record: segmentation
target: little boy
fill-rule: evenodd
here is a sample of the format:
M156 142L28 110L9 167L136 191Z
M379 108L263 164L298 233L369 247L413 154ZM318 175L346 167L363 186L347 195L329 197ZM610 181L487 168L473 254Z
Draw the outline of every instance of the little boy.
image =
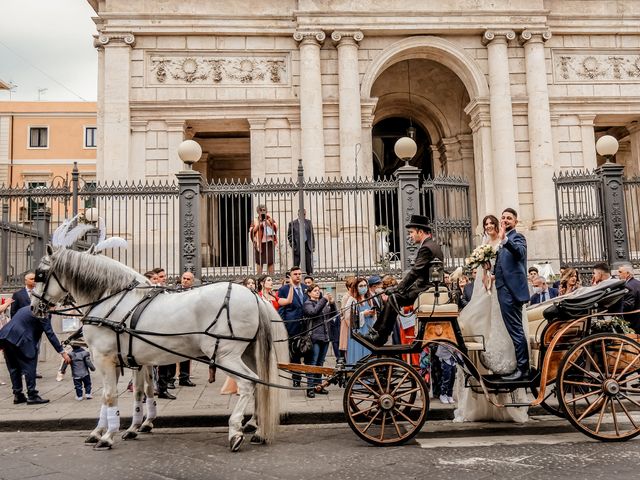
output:
M68 354L71 358L71 369L74 386L76 394L76 400L80 401L83 400L83 384L84 386L85 394L84 398L88 399L92 399L91 389L92 385L89 370L95 371L95 367L92 362L90 357L90 353L79 345L75 344L72 344L72 351ZM60 371L64 375L68 364L64 363Z
M453 353L449 347L442 345L437 345L436 355L441 362L442 375L440 381L440 394L439 398L442 403L448 403L453 404L455 401L452 395L456 374L456 359Z

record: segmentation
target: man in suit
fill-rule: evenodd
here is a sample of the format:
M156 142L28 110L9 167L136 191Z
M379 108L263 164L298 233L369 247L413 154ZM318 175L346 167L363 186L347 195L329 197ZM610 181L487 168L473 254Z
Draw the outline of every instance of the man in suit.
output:
M522 320L522 308L530 300L527 277L527 246L525 237L517 232L515 228L518 222L516 210L507 207L501 215L499 234L500 243L495 266L495 283L503 320L514 345L517 364L516 369L512 374L502 377L507 381L514 381L529 374L529 363L528 340L525 335Z
M419 294L429 286L429 269L434 259L443 260L443 254L440 246L433 240L428 218L420 215L412 215L410 221L406 226L410 237L413 243L419 245L414 264L410 271L406 274L398 286L387 290L389 294L393 296L398 307L413 305ZM388 300L374 325L364 337L374 345L381 346L385 344L396 323L397 313L392 302Z
M625 286L628 291L623 300L623 312L629 312L637 310L640 310L640 280L634 278L633 266L627 262L619 266L618 270L619 278L625 281ZM630 322L630 326L636 333L640 333L640 312L636 313L624 315L624 319Z
M305 323L303 319L303 306L306 299L306 293L307 287L302 281L302 272L299 266L295 266L290 269L289 274L290 279L288 284L281 286L278 291L279 313L285 323L289 338L290 360L293 363L301 363L305 355L297 350L294 346L293 340L301 333L305 331ZM293 386L299 387L301 378L299 374L292 374Z
M17 291L12 295L13 302L11 306L10 315L11 313L12 318L16 312L23 307L31 304L31 294L35 286L35 273L29 270L24 277L25 287L24 287Z
M42 334L45 333L54 349L62 356L67 364L71 361L69 355L64 351L51 326L50 317L40 318L34 316L31 311L30 306L25 306L16 312L11 321L0 330L0 345L3 349L6 363L11 379L14 397L13 403L41 404L49 402L49 400L41 398L36 389L36 369L39 351L38 347ZM23 393L22 377L24 376L27 388L27 398Z
M530 305L538 304L543 303L549 300L557 297L559 293L558 289L554 288L549 288L546 281L544 277L538 276L533 280L533 284L534 292L530 300Z
M303 235L305 248L305 273L313 273L313 253L315 249L315 242L313 226L310 220L305 218L304 221L304 231ZM288 242L293 251L293 264L301 267L300 232L299 220L297 219L290 222L289 221L287 233ZM303 210L303 216L306 216L306 210Z

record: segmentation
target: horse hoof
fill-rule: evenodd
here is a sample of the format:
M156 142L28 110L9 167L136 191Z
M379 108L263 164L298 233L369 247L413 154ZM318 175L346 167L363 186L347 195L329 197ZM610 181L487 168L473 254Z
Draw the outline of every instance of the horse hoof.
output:
M94 450L100 451L109 450L112 448L112 444L106 441L101 440L94 446Z
M253 435L250 441L251 444L257 445L261 445L266 444L266 439L263 437L259 435Z
M130 440L138 438L137 437L137 432L126 430L122 436L123 441L124 440Z
M251 434L256 432L257 431L257 427L253 424L246 424L243 428L243 433L247 434Z
M230 450L233 452L238 452L244 440L244 435L238 434L237 434L230 439Z
M153 428L153 425L142 425L138 430L139 433L151 433Z
M84 443L87 445L93 445L98 443L100 439L101 438L93 436L89 436L85 439Z

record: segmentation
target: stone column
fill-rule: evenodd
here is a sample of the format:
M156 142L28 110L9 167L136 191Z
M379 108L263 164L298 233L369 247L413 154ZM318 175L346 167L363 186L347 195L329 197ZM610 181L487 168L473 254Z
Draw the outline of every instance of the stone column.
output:
M580 124L583 159L583 165L585 169L590 170L597 168L597 157L595 147L596 140L594 126L595 115L591 114L578 114L578 119Z
M130 33L101 33L93 44L104 49L101 62L102 72L102 91L99 97L100 103L98 109L102 122L98 124L98 131L101 131L98 157L101 158L102 164L98 166L98 179L120 180L124 181L129 177L130 147L130 112L129 108L130 76L130 52L135 43L135 36Z
M251 166L251 178L256 179L264 180L266 176L265 153L265 141L266 131L265 133L266 118L248 118L250 130L250 144Z
M358 44L363 38L363 33L359 31L346 32L340 31L334 31L331 36L337 47L338 53L339 97L339 107L340 171L343 178L355 176L355 161L356 145L361 143L361 135L362 131L361 120L360 87L358 61ZM359 151L357 171L360 176L364 173L364 165L369 161Z
M512 107L507 42L516 38L515 32L509 30L505 31L486 31L483 36L483 43L487 45L488 51L490 102L491 132L494 165L495 203L497 215L505 208L509 207L519 210L518 174L516 162Z
M474 171L477 218L482 218L489 213L496 214L496 200L494 184L494 167L492 151L492 137L491 120L488 104L474 101L464 110L471 118L470 126L473 133Z
M547 30L539 31L525 30L520 37L520 41L524 44L525 56L526 83L528 98L528 122L529 144L533 197L533 207L534 215L532 228L556 225L556 218L553 177L554 171L553 143L552 138L544 43L551 38L551 33Z
M314 178L324 177L325 167L323 104L321 81L320 48L326 37L323 31L308 31L304 32L298 31L293 36L296 41L300 42L300 86L299 91L301 126L301 146L303 163L306 177Z

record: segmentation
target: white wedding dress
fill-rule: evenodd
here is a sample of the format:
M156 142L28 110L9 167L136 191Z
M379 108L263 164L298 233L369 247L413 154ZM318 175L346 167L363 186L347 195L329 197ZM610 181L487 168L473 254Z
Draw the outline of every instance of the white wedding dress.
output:
M476 335L484 337L485 351L474 357L480 361L479 369L482 373L484 365L486 373L501 374L510 374L516 367L515 348L503 320L498 299L495 283L491 283L491 288L488 292L482 279L489 274L484 268L478 267L471 300L460 313L459 322L464 336ZM496 407L486 399L483 393L475 393L469 388L465 388L465 381L462 369L458 367L455 386L458 407L454 413L454 422L477 421L512 421L524 424L528 419L528 407L508 408ZM493 401L498 404L513 403L528 403L525 389L519 389L511 393L491 394ZM523 322L525 337L528 338L528 324L525 307L523 309ZM486 242L497 248L499 242Z

